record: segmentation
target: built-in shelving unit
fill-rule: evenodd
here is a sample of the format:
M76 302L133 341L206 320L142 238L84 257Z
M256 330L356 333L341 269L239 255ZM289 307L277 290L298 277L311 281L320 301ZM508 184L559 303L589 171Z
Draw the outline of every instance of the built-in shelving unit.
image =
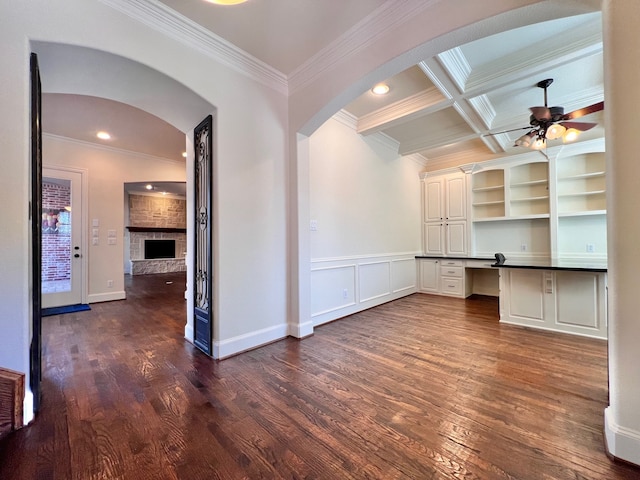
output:
M473 217L474 221L485 221L490 219L501 218L505 216L505 209L504 170L501 169L497 170L487 170L473 175L472 197Z
M549 203L548 164L544 162L521 164L510 169L510 216L517 217L543 216L549 214Z
M590 153L561 159L558 163L558 180L557 184L558 212L559 216L605 215L606 211L606 192L605 159L603 153Z

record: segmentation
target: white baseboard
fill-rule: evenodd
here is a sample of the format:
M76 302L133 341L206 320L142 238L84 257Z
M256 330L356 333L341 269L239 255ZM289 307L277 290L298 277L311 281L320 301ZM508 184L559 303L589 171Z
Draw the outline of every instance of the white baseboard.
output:
M97 294L89 294L87 300L89 304L94 303L105 302L110 301L121 300L126 299L126 295L125 291L116 291L118 292L113 292Z
M27 426L33 420L35 416L34 411L34 397L32 392L29 388L25 388L25 394L23 402L23 426Z
M217 359L221 359L279 340L288 336L288 324L282 324L276 326L263 329L234 337L229 339L213 342L213 357Z
M302 324L291 324L293 323L288 324L288 335L297 338L303 338L312 335L314 330L313 323L312 321L308 321Z
M192 343L193 343L194 339L194 329L192 324L187 323L185 326L184 331L184 338L188 341Z
M607 407L604 412L605 420L605 433L607 449L609 454L618 459L640 466L640 432L623 427L616 424L613 418L611 407Z

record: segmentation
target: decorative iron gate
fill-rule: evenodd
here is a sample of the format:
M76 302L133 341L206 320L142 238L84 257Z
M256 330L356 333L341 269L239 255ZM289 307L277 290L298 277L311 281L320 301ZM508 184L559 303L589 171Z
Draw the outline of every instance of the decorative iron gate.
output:
M195 157L195 239L194 272L194 344L205 353L212 356L213 316L212 303L213 295L212 226L212 134L212 116L210 115L201 122L195 129L194 135Z

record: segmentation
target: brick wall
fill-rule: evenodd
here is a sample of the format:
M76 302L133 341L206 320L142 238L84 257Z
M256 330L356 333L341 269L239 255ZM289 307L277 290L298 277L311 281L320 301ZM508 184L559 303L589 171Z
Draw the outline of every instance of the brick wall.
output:
M71 198L70 187L47 182L42 183L42 208L43 212L42 223L42 281L51 281L69 279L71 274L71 244L70 229L71 213L64 208L70 206Z

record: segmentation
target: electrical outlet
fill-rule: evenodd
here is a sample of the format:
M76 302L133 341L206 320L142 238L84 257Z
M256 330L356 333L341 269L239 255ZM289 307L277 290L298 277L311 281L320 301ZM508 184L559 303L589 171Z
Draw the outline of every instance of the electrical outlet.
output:
M342 293L343 299L347 299L348 297L348 291L349 290L345 289L344 288Z
M526 252L527 250L527 245L526 243L522 243L520 248L522 252Z
M311 220L310 223L310 230L313 231L317 231L318 227L317 220Z
M114 284L113 280L107 280L107 287L109 288L113 288Z
M594 253L595 251L595 245L593 244L587 244L586 247L586 251L589 253Z

